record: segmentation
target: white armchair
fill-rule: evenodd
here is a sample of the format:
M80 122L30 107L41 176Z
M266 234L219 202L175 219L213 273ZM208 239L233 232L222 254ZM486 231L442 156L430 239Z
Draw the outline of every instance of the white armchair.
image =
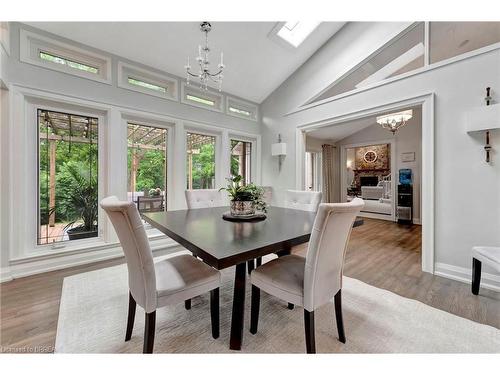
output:
M135 318L136 307L137 303L145 310L145 325L143 353L152 353L154 344L156 312L157 308L181 302L210 291L211 309L212 337L219 338L219 288L221 284L221 277L220 272L191 256L187 255L180 255L159 261L154 262L148 239L137 209L133 202L119 201L116 197L112 196L102 200L100 204L107 214L113 225L120 241L124 252L128 270L129 292L129 307L125 341L129 341L131 337Z
M306 258L295 255L287 255L273 260L257 268L251 273L252 295L250 332L255 335L257 331L260 302L260 289L288 302L304 307L304 316L306 347L308 353L315 353L314 318L314 310L334 299L335 305L335 311L339 340L345 344L345 337L341 305L341 296L343 267L345 254L352 227L355 219L364 205L363 200L356 198L348 203L324 203L320 205L313 227Z
M226 205L221 192L217 189L197 189L195 190L186 190L185 192L186 202L189 209L196 209L214 207L220 207Z

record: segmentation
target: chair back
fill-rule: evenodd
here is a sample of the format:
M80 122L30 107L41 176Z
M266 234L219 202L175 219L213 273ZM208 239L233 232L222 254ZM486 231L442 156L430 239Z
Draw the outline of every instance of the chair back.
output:
M271 205L272 201L272 197L273 195L271 186L262 186L262 187L264 190L263 196L262 198L265 203L269 205Z
M136 302L148 313L156 310L156 277L152 253L146 233L138 211L133 202L121 201L115 196L111 196L103 199L99 205L105 210L117 234L124 252L128 269L129 289Z
M306 258L304 277L304 309L310 311L330 301L341 288L342 284L343 265L346 250L352 227L355 219L364 205L363 199L356 198L348 203L324 203L320 204L311 235Z
M186 202L189 209L194 209L225 206L226 204L222 196L222 193L217 189L197 189L195 190L186 190L185 192Z
M288 208L306 211L317 212L319 204L321 203L322 193L318 191L307 191L291 190L287 190L285 198L285 207Z

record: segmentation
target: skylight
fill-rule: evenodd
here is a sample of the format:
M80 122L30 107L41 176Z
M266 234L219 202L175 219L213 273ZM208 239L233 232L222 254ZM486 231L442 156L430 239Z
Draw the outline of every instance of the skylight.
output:
M278 36L293 46L297 48L316 28L321 22L307 21L287 21L281 28L277 33Z

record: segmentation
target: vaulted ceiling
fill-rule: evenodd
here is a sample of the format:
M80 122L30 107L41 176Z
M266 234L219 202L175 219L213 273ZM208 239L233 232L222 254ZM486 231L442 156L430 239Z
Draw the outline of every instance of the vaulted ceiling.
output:
M297 48L288 47L268 37L277 22L212 22L213 28L209 35L212 67L215 68L219 60L220 52L224 51L224 63L226 67L224 74L223 90L237 96L260 103L282 83L345 24L341 22L325 22L319 25L305 41ZM183 77L188 56L194 61L198 46L204 41L197 22L30 22L32 26L101 50Z

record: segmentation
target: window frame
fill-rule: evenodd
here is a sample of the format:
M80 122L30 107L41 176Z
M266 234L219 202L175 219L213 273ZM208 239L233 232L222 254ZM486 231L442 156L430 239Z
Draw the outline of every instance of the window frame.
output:
M259 110L257 105L247 101L230 96L226 96L226 114L232 116L256 122L258 121ZM250 116L246 116L229 110L233 108L250 112Z
M166 156L166 166L167 170L166 177L166 187L165 187L167 195L165 202L165 212L173 208L173 191L174 187L173 182L173 170L174 144L176 123L174 120L170 121L167 119L156 119L146 116L139 116L123 113L122 116L122 123L124 127L128 127L129 122L135 125L165 129L167 132L167 140L166 145L167 149ZM154 228L149 224L145 222L145 227L146 233L149 239L154 239L167 236L165 234ZM126 177L128 180L128 163L126 163ZM128 192L127 182L125 185L125 194L129 193ZM125 145L128 153L128 139ZM125 158L128 156L125 153Z
M61 72L82 78L84 78L112 85L111 73L112 71L112 62L110 57L90 51L90 50L77 47L73 45L29 31L22 29L20 31L20 61L26 63ZM47 53L65 59L93 67L98 68L98 73L92 73L42 59L39 52Z
M231 140L242 141L251 143L252 151L250 163L251 163L251 182L257 185L261 183L261 154L260 156L261 148L261 134L255 134L255 135L243 132L233 131L229 131L227 137L228 160L227 171L227 176L229 176L231 171L230 167L231 153L230 155Z
M181 103L217 112L224 113L224 95L209 89L207 91L197 88L192 85L187 85L187 83L183 81L181 87ZM197 96L197 97L212 101L214 101L214 106L207 105L187 99L187 95Z
M100 130L98 134L98 201L102 200L105 195L105 186L107 185L106 166L106 145L107 138L105 130L107 122L107 117L101 110L93 108L82 108L76 105L53 101L47 102L41 100L37 100L29 103L26 107L26 126L28 133L28 142L37 144L35 148L28 152L29 167L33 172L26 176L26 183L33 179L33 188L30 190L35 193L34 204L30 204L30 208L28 208L28 217L32 216L32 222L27 229L27 247L25 251L25 255L32 256L36 256L64 251L73 251L80 248L91 248L106 244L107 233L108 229L106 221L106 215L103 209L99 205L98 212L98 236L92 238L44 244L38 244L37 239L39 220L39 200L40 192L38 184L39 164L39 149L38 144L39 140L38 119L37 110L41 109L50 111L68 113L74 115L97 118ZM31 196L28 200L32 200Z
M170 75L157 73L134 65L119 61L118 64L118 81L117 83L118 87L129 90L169 100L178 101L178 79ZM129 77L138 80L165 88L167 92L162 92L132 84L128 82Z
M215 175L214 180L214 189L221 187L222 164L221 149L222 133L212 129L210 127L198 124L189 124L184 126L184 158L183 162L184 168L184 177L183 182L184 190L188 190L186 185L188 174L188 168L184 165L186 165L187 152L187 137L188 133L192 133L200 135L212 137L215 139L214 156Z

